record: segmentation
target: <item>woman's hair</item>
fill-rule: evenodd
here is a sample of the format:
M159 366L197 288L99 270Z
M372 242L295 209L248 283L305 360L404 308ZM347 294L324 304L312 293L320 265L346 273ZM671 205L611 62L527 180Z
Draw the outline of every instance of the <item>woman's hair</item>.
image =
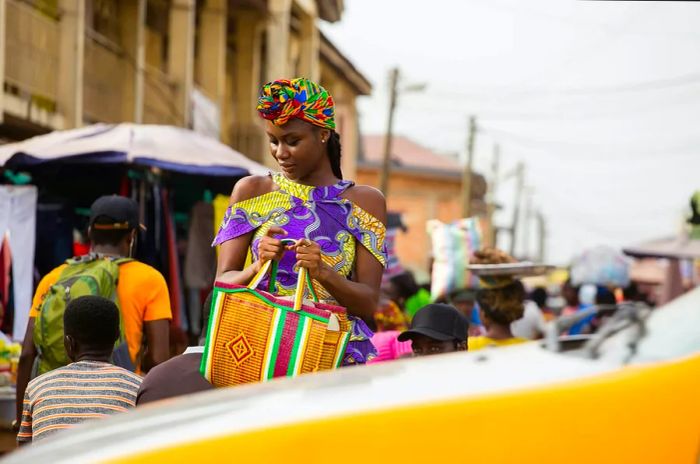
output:
M329 139L327 142L327 153L331 166L333 173L337 178L342 180L343 176L341 166L341 147L340 136L335 130L331 130Z
M523 317L524 309L524 300L526 296L525 288L520 281L509 277L493 281L499 286L492 288L482 288L477 291L476 298L478 305L492 322L502 325L507 325ZM499 264L516 263L515 259L508 254L495 248L486 248L475 253L471 264Z
M509 325L513 322L523 317L524 309L525 290L521 282L516 280L513 283L501 288L489 289L481 289L477 291L476 298L478 304L488 318L495 323L502 325Z

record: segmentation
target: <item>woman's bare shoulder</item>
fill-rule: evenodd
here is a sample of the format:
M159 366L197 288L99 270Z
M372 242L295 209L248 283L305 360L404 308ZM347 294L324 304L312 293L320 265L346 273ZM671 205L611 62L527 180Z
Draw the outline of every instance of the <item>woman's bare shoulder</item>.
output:
M345 198L361 208L384 223L386 223L386 201L382 192L375 188L367 185L356 185L345 192Z
M240 179L234 186L231 196L231 204L257 197L269 193L274 190L274 183L272 180L271 176L253 175Z

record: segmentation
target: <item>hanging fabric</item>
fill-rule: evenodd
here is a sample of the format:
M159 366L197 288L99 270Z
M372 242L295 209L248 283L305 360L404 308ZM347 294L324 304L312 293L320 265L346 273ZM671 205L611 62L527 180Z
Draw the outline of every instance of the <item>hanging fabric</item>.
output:
M74 239L73 232L75 225L74 210L66 203L39 203L37 207L36 220L36 241L35 258L34 262L40 275L44 276L63 263L74 256Z
M2 322L4 322L6 312L9 308L11 275L11 254L9 246L9 241L6 234L0 235L0 305L2 308ZM0 327L3 325L1 322Z
M15 311L12 338L19 341L24 337L33 293L33 277L36 225L37 190L36 186L14 186L0 185L0 236L8 235L12 259L14 309Z
M167 188L160 188L162 201L163 223L166 241L164 245L167 251L168 273L168 284L173 318L172 322L174 326L181 327L182 321L182 288L180 278L179 260L177 251L176 234L173 212Z
M216 269L216 254L211 245L214 239L214 232L211 226L214 221L214 206L206 201L200 201L193 206L190 215L190 226L188 232L187 247L184 262L184 281L188 296L187 305L191 333L199 335L202 309L202 301L200 295L203 289L210 290L214 284Z

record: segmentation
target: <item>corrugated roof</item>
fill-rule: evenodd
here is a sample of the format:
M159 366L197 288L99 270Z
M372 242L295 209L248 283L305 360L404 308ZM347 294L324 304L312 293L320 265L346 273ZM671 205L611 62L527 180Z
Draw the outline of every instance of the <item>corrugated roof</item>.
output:
M421 145L404 136L396 135L392 138L392 143L391 154L394 165L409 168L422 168L437 171L448 172L457 174L461 172L461 166L458 160L434 152L428 148ZM361 163L374 165L382 163L383 155L384 135L369 135L363 137L363 159Z

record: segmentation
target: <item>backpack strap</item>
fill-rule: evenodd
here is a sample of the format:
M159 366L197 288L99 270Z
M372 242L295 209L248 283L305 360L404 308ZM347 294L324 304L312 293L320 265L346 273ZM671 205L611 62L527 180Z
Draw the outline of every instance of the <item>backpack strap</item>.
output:
M89 253L89 254L69 259L64 262L68 265L77 264L83 264L87 263L103 258L107 258L119 265L134 261L134 259L129 257L118 257L108 256L103 254L97 253Z
M91 253L86 255L75 257L74 257L65 261L65 264L69 265L80 264L88 263L94 261L100 257L97 253Z

